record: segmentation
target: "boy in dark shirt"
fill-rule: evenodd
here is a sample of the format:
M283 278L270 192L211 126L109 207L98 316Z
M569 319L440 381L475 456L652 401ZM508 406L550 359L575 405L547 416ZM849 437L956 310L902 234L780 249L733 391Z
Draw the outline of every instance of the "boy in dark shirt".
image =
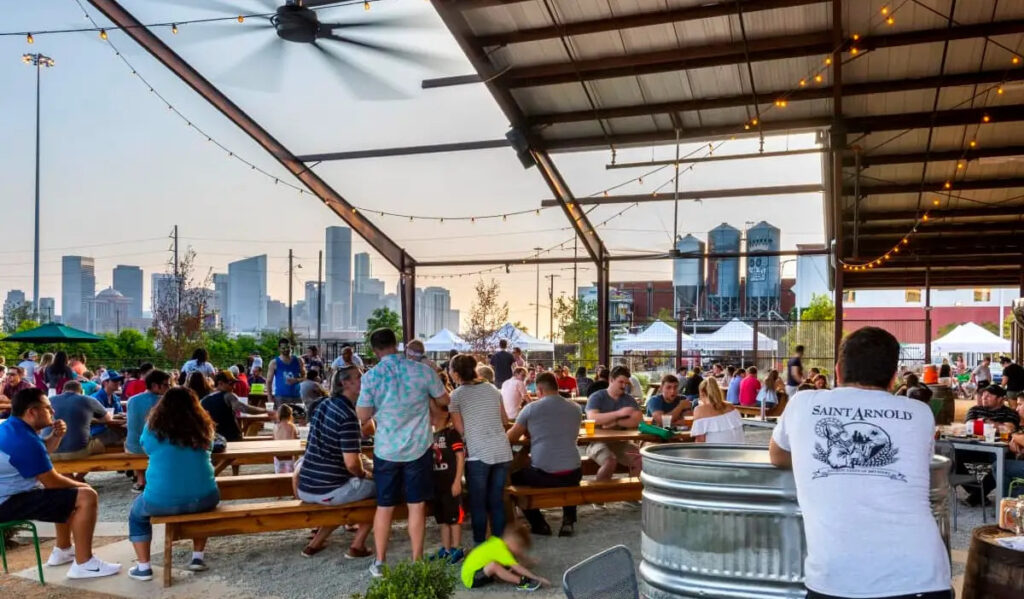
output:
M461 546L463 511L461 506L462 496L462 483L465 464L465 447L461 435L452 427L447 405L430 415L434 432L434 441L432 448L434 458L433 469L434 500L433 507L435 519L441 530L442 547L435 554L434 559L443 559L454 565L464 558L465 554Z

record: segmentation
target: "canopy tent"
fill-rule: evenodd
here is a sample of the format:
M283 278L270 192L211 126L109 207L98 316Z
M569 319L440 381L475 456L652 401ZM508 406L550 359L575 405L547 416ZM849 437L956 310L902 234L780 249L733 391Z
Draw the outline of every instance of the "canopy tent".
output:
M554 343L541 340L522 331L510 323L506 323L487 340L487 349L497 349L500 340L504 339L508 341L509 349L517 347L524 351L554 352Z
M749 325L735 318L713 333L695 335L693 342L701 351L754 351L754 329ZM778 343L762 333L757 333L757 350L773 352L778 350Z
M2 340L6 342L47 343L91 343L100 342L102 338L87 332L57 323L48 323L32 329L12 334Z
M466 351L470 350L470 345L457 335L446 328L445 328L423 343L427 352L446 352L451 350Z
M677 332L675 328L659 320L655 322L638 334L628 336L613 343L613 350L617 353L623 351L676 351ZM693 349L692 337L683 332L682 337L684 350Z
M968 322L960 325L942 337L932 342L932 348L934 352L939 354L958 353L1009 353L1011 349L1011 344L1009 340L1003 339L973 322Z

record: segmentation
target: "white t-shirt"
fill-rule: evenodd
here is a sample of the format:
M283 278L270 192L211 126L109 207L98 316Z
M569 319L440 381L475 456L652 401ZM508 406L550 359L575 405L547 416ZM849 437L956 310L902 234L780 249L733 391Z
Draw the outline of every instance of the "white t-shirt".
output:
M216 370L210 362L204 362L200 365L195 359L189 359L183 366L181 370L187 375L197 371L202 373L208 377L213 377L216 372Z
M987 381L992 382L992 377L990 368L983 364L979 364L974 370L973 372L976 381Z
M29 382L34 384L34 375L35 371L38 366L38 363L32 360L25 360L17 365L22 368L24 372L22 377Z
M805 583L808 588L822 594L856 598L900 595L948 590L952 586L948 555L931 512L929 498L931 458L934 452L934 419L928 404L880 391L843 387L832 390L804 391L793 396L772 435L776 445L791 453L799 503L803 516L806 540Z
M358 366L361 369L365 368L363 362L358 354L353 353L352 364L347 363L341 355L340 355L334 359L331 365L332 368L337 369L343 368L352 365Z
M511 419L516 418L527 397L527 391L525 382L515 377L505 380L500 389L503 405L507 416Z

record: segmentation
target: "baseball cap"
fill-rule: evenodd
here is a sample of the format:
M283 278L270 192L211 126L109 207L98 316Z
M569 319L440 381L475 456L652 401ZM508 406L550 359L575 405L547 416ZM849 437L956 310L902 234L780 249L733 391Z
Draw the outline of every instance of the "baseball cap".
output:
M1001 386L996 384L992 384L984 388L982 392L987 392L998 397L1004 397L1007 395L1007 391Z
M35 351L31 351L31 349L27 354L27 355L30 359L33 358L37 357L38 355Z
M233 374L228 370L221 370L217 372L214 378L215 383L226 382L234 382L237 380Z
M115 370L110 369L103 372L100 377L100 381L101 383L109 381L122 382L124 377Z

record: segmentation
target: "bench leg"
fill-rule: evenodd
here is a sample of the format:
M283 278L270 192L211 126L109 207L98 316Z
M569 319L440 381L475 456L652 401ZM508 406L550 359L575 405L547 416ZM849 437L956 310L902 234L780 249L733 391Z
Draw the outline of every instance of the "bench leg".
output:
M163 580L164 587L170 587L172 583L172 570L173 544L175 535L174 524L166 524L165 528L164 561Z

